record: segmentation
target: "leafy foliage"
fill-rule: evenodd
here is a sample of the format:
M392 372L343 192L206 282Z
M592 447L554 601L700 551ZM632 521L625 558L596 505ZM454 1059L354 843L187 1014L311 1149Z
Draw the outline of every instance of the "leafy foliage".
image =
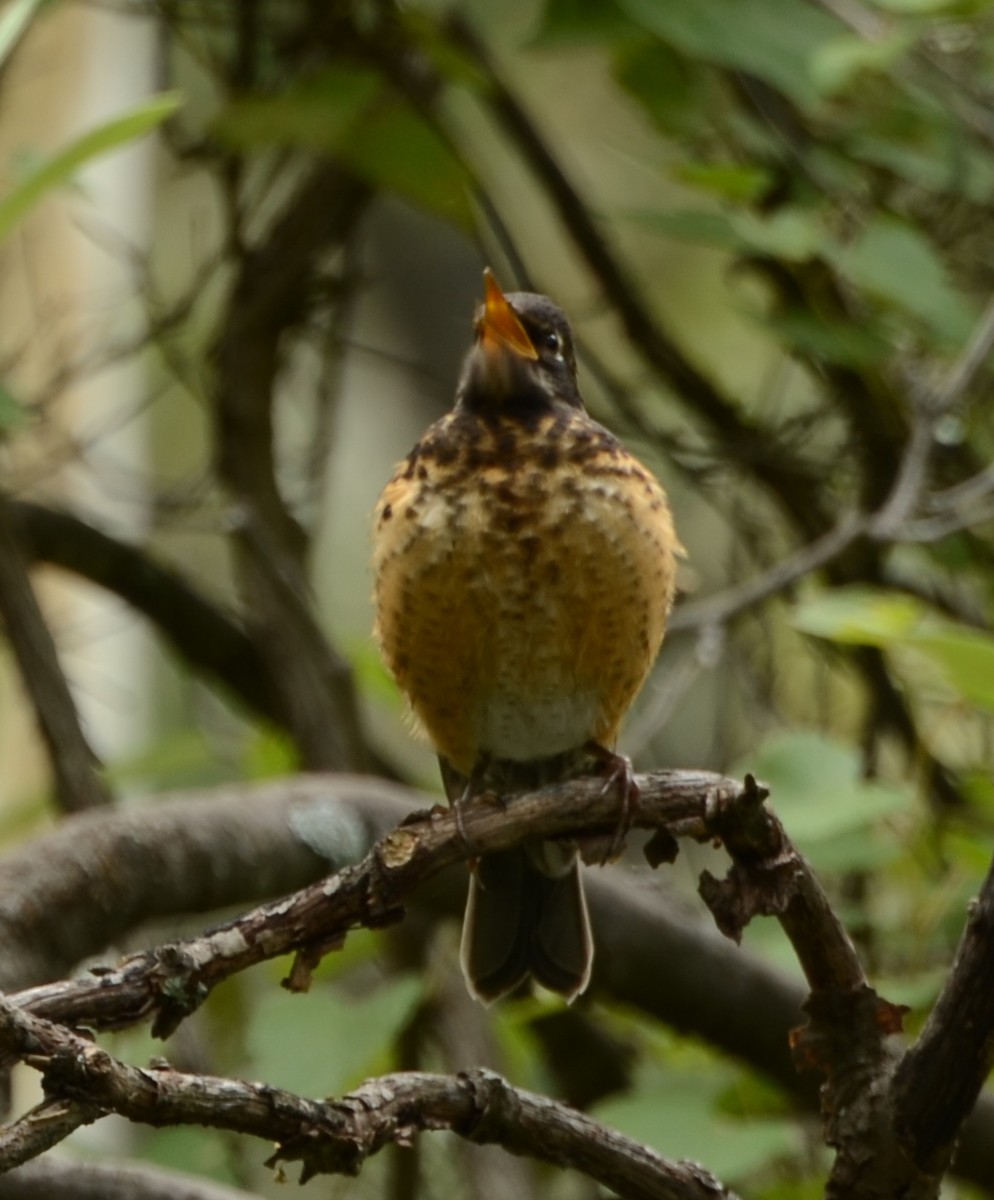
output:
M770 786L778 816L824 882L882 992L921 1022L947 973L966 907L989 863L994 801L990 772L994 703L994 423L990 422L994 38L988 5L972 0L886 0L847 6L815 0L548 0L542 5L229 3L202 13L167 4L157 13L171 89L42 158L0 198L0 238L13 245L40 200L92 160L168 123L170 166L221 201L207 219L195 201L162 219L165 246L141 267L156 458L141 485L154 524L149 551L170 556L185 579L209 581L268 668L269 709L222 675L236 702L205 700L206 655L161 668L163 717L142 754L110 767L113 781L143 792L320 768L284 682L301 662L361 702L359 759L414 781L425 778L394 690L369 646L364 515L391 461L448 398L473 294L448 297L485 260L567 304L580 334L584 392L595 415L634 443L669 486L690 559L670 641L630 728L639 766L682 764L755 774ZM197 1019L219 1067L307 1093L337 1092L394 1065L451 1068L451 1036L471 1020L450 1005L453 938L412 919L401 936L363 934L321 970L309 997L283 995L264 971L218 992ZM695 1157L754 1197L822 1195L826 1164L797 1094L785 1096L756 1062L734 1062L600 996L582 1008L586 1040L568 1058L604 1042L606 1065L587 1099L598 1116L676 1158ZM474 1036L523 1084L565 1094L572 1078L552 1049L544 1001L524 998L476 1020ZM31 460L57 386L17 373L18 347L4 347L0 431ZM149 1139L143 1153L264 1192L270 1181L203 1133L182 1130ZM0 67L7 68L40 4L19 0L0 13ZM315 173L330 163L337 172L273 254L271 235ZM448 1195L413 1157L384 1169L397 1195ZM266 571L243 564L264 542L286 607L275 619L249 590ZM797 975L780 935L751 929L747 949ZM694 850L652 887L688 896L699 863ZM266 412L242 426L221 403L259 391ZM581 1196L573 1180L530 1175L532 1195ZM0 825L17 839L42 815L23 801ZM283 635L298 627L315 636L311 653L285 650ZM329 730L349 727L342 711L321 689ZM298 234L306 269L282 286ZM237 468L246 462L257 492L237 493ZM119 340L106 333L100 363L122 356ZM167 610L151 617L178 646ZM278 644L286 676L264 655Z

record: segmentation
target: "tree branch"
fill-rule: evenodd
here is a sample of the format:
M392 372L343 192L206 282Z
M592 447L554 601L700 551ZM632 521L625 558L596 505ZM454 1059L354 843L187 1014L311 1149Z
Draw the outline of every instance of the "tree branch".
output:
M68 1101L61 1099L48 1099L21 1117L0 1129L0 1196L3 1195L3 1173L35 1159L68 1137L80 1127L90 1124L103 1114L99 1106L89 1101ZM0 999L0 1011L6 1002ZM0 1031L0 1043L4 1039Z
M321 161L301 181L258 245L245 252L240 262L216 346L215 428L218 476L231 495L238 569L250 634L264 660L305 766L310 769L355 769L364 766L365 752L348 663L334 652L318 626L311 607L304 568L306 537L279 492L274 446L273 399L285 338L307 315L306 299L322 258L350 234L367 207L370 188L332 162Z
M396 823L418 798L417 794L375 779L300 777L249 788L232 786L157 798L156 805L116 812L102 811L74 816L0 860L0 990L20 989L61 977L147 920L250 903L293 890L366 853L373 841Z
M358 924L381 925L399 917L401 906L432 874L469 854L508 846L524 838L614 830L616 802L595 779L579 780L497 803L483 796L465 810L466 843L447 809L415 814L385 837L362 862L297 894L253 910L211 932L133 956L98 975L30 989L11 999L25 1011L72 1025L114 1029L152 1017L158 1034L166 1034L200 1003L217 982L245 966L296 950L300 957L290 983L305 987L310 965ZM757 911L777 914L793 942L813 988L807 1028L794 1038L795 1055L803 1065L833 1069L822 1100L835 1143L865 1146L862 1135L896 1060L883 1046L901 1016L867 987L853 950L807 866L786 839L775 817L763 808L759 789L703 772L666 772L638 777L642 795L637 824L661 830L648 844L655 862L672 857L674 835L724 840L734 861L726 881L702 878L702 891L725 930L734 936ZM592 988L699 1035L756 1065L791 1091L806 1095L786 1052L787 1031L796 1023L803 993L796 985L699 927L680 912L669 913L662 898L591 872L588 882L598 952ZM251 838L243 869L287 855L287 823L330 846L355 845L354 816L342 823L339 803L350 796L388 824L413 792L335 776L230 793L220 799L168 803L148 842L166 842L202 809L217 809L206 821L202 851L177 849L202 865L210 845L239 839L239 820L263 821L264 835ZM974 1179L986 1179L994 1106L985 1099L956 1168ZM161 882L169 873L146 860L135 828L116 814L106 814L107 826L118 824L121 843L138 852L138 868ZM68 888L59 901L60 911L71 912L95 886L86 874L74 869L76 896ZM281 806L280 787L296 791L303 805L291 822L286 808L269 827L270 813ZM105 813L73 819L80 847ZM107 842L92 860L99 864L122 857ZM74 842L71 831L58 830L41 841L61 837L63 850ZM37 858L61 859L49 843ZM0 895L11 890L0 867ZM19 882L31 894L31 869ZM213 902L231 902L223 888Z
M86 815L30 840L0 862L0 988L13 992L68 975L80 962L119 942L148 920L254 902L301 887L362 854L425 799L420 793L376 780L338 775L296 777L260 784L160 796L153 807ZM615 871L588 871L586 884L597 948L592 991L708 1040L761 1071L785 1088L812 1098L797 1076L787 1046L788 1031L800 1021L804 993L798 983L751 955L736 949L710 925L657 891L627 880ZM461 874L443 888L419 890L416 900L436 915L457 916L465 896ZM70 982L32 992L38 1002L46 996L49 1016L86 1021L83 1010L58 1009L57 996L78 986ZM101 995L114 976L104 974ZM51 913L62 914L54 928ZM646 962L647 945L655 950Z
M59 664L54 642L28 578L26 565L8 516L6 497L0 496L0 614L26 690L33 704L39 728L48 753L57 800L67 813L108 805L111 797L96 767L96 758L86 739L64 674Z
M940 1177L949 1166L962 1123L973 1108L984 1083L994 1065L994 905L994 865L992 861L978 898L971 903L967 922L951 972L917 1042L906 1053L892 1083L898 1133L906 1153L923 1172Z
M0 1176L0 1200L49 1200L56 1196L61 1200L262 1200L257 1195L215 1183L193 1175L140 1163L100 1163L49 1154L25 1164ZM0 1138L0 1160L3 1156L3 1142Z
M28 558L63 568L115 594L147 618L172 647L193 669L212 678L261 716L280 725L285 717L270 680L267 663L233 618L206 598L178 573L156 562L143 548L117 540L77 516L29 502L9 501L10 519Z
M268 1164L300 1161L302 1183L320 1173L357 1175L366 1159L388 1144L407 1145L415 1133L448 1129L474 1142L503 1145L508 1150L577 1170L633 1200L735 1200L734 1195L696 1164L673 1163L644 1146L555 1101L515 1088L491 1072L477 1070L454 1077L411 1072L371 1080L338 1102L314 1102L266 1085L181 1073L162 1067L138 1068L125 1064L88 1040L0 999L0 1044L43 1072L46 1093L152 1125L195 1124L256 1136L278 1144ZM5 1166L0 1142L0 1170Z
M294 894L261 906L203 935L133 956L95 980L81 979L38 988L17 997L34 1012L71 1023L82 1021L95 1028L118 1027L153 1017L153 1035L166 1036L197 1007L218 982L251 965L295 952L297 957L287 985L293 988L307 987L310 967L325 953L340 946L349 932L358 926L381 927L399 920L407 897L442 870L477 853L506 848L529 837L612 832L617 828L617 802L598 778L578 780L493 803L485 797L465 810L462 819L464 838L451 809L414 814L380 841L361 861ZM733 780L706 772L662 772L639 777L641 795L636 824L650 829L665 825L670 843L674 834L710 839L716 835L706 815L715 798L732 798L743 791Z

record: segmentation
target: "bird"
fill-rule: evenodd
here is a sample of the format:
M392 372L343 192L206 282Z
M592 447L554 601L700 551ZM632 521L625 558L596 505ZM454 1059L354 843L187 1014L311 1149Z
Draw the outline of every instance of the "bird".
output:
M527 292L504 293L488 268L452 410L430 426L385 486L373 513L374 633L387 667L406 696L414 721L438 755L445 792L457 810L485 791L505 795L596 772L619 784L625 807L638 797L629 761L614 751L622 719L643 685L661 646L675 591L678 558L683 554L662 484L608 430L589 417L579 391L576 349L568 318L549 297ZM528 977L570 1002L589 984L594 950L576 843L534 839L517 848L481 855L472 867L459 957L470 993L486 1005L516 990Z

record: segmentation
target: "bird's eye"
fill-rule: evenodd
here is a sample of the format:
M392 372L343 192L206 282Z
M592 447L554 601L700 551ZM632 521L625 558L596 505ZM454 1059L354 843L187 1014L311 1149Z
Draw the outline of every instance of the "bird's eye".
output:
M558 358L563 358L563 340L559 333L553 330L543 332L540 338L541 349L546 352Z

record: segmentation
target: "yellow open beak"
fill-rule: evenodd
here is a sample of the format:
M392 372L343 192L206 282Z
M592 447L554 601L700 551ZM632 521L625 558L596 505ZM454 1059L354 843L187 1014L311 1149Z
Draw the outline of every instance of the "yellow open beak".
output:
M532 342L513 309L509 305L490 268L484 268L485 294L484 304L478 322L478 331L482 348L490 354L506 348L524 359L537 360L539 356Z

